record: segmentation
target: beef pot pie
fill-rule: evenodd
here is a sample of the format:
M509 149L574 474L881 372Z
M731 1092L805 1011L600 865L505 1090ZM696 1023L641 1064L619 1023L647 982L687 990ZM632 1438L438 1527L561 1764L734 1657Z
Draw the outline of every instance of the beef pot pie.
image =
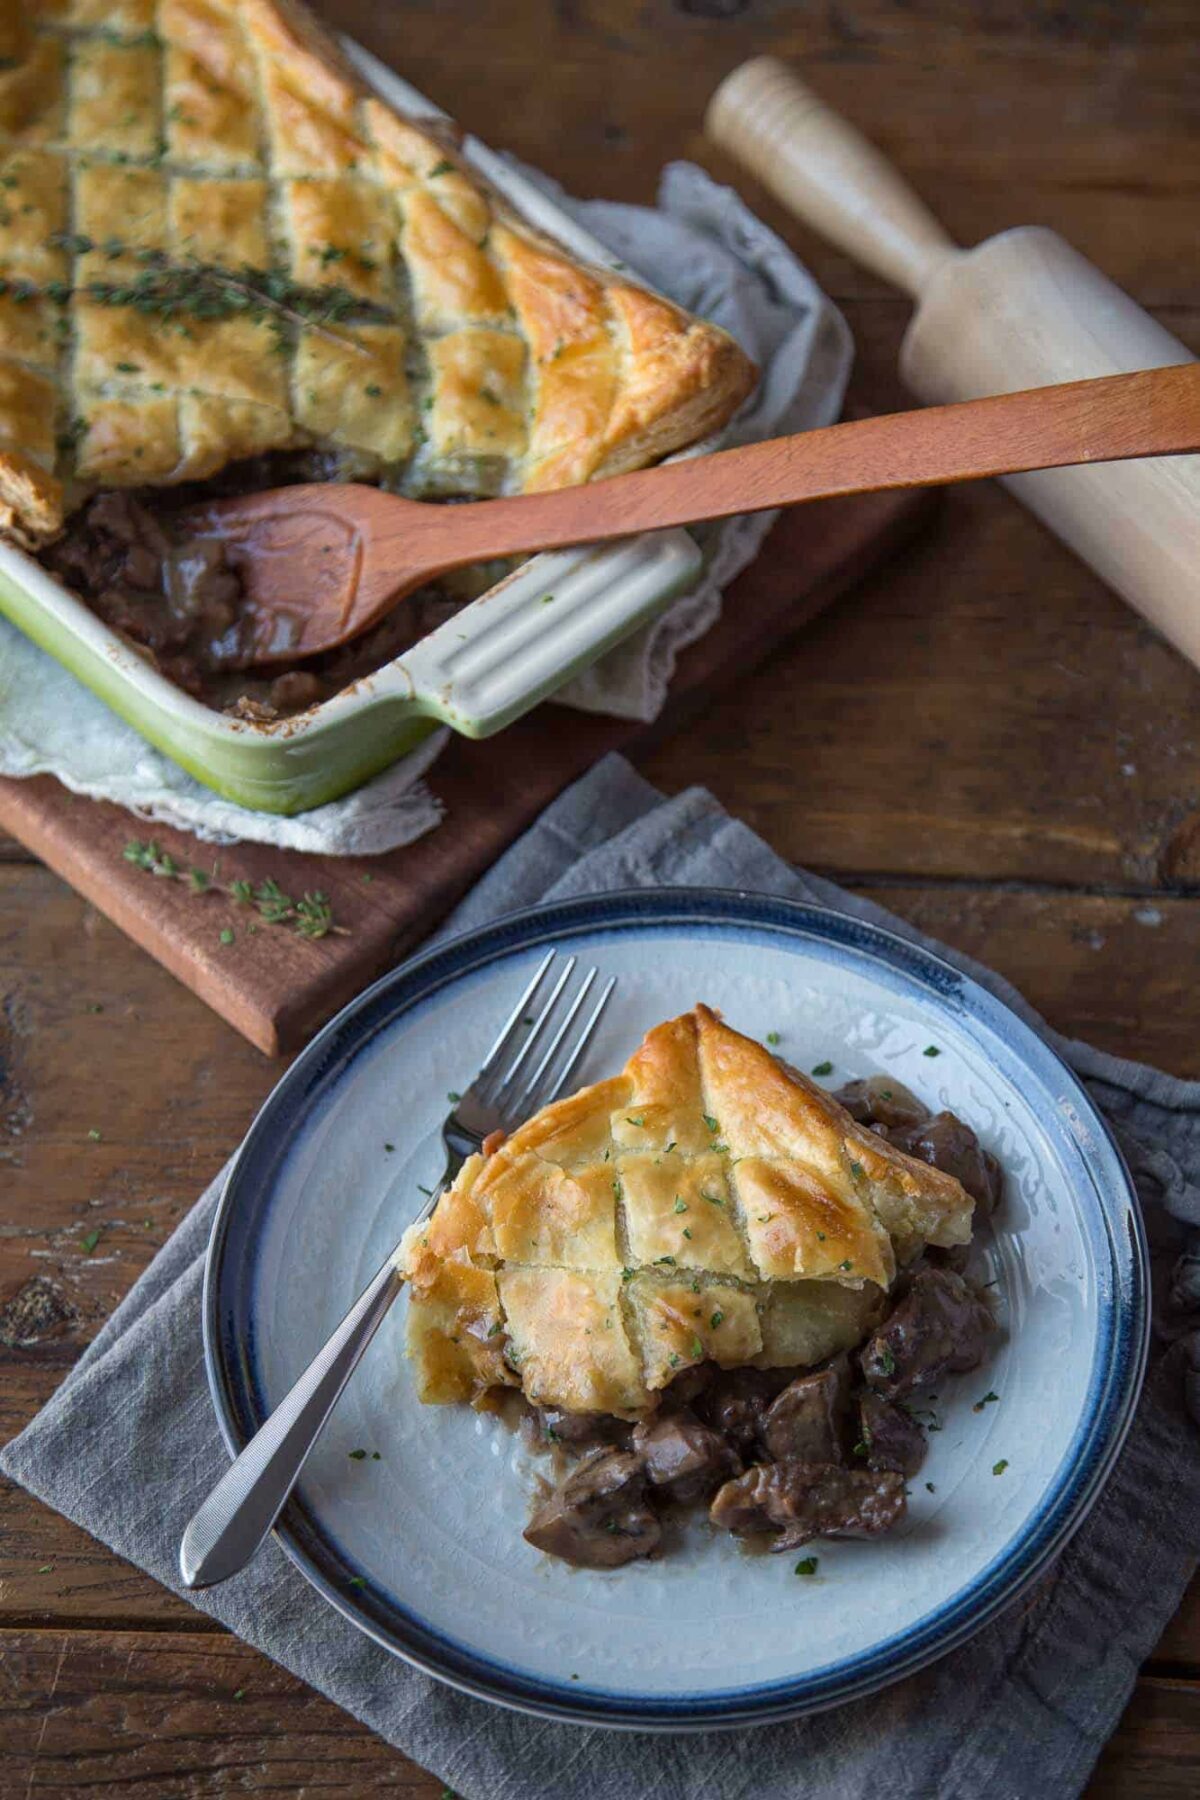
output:
M583 264L493 193L461 157L451 129L405 118L375 96L317 22L292 0L0 0L0 533L32 550L174 680L218 705L255 688L231 672L239 642L240 582L215 545L175 542L169 502L305 479L368 479L426 498L537 492L636 468L700 439L726 422L750 388L754 369L731 338L620 273ZM249 715L295 710L381 663L497 576L488 570L410 602L369 641L261 685Z
M962 1273L975 1218L997 1201L1000 1171L967 1127L947 1113L933 1117L895 1081L858 1082L835 1097L701 1006L650 1031L621 1074L550 1105L493 1148L469 1159L431 1214L405 1234L400 1261L410 1287L407 1345L422 1402L490 1405L507 1390L519 1393L535 1436L555 1450L564 1480L536 1512L525 1534L539 1548L585 1566L612 1567L658 1548L663 1505L708 1502L713 1523L784 1550L817 1535L875 1535L903 1517L906 1484L925 1452L914 1402L947 1372L976 1366L995 1330L990 1307Z

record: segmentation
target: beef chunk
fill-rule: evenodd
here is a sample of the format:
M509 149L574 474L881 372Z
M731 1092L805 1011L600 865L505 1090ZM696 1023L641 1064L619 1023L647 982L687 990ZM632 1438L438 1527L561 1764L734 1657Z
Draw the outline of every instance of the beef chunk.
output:
M867 1344L860 1359L867 1384L889 1400L901 1399L923 1387L931 1386L946 1372L958 1372L977 1367L996 1326L989 1306L961 1276L948 1268L923 1268L916 1274L908 1291Z
M905 1486L900 1474L789 1460L755 1466L720 1488L710 1507L711 1522L740 1536L777 1533L773 1550L791 1549L815 1536L869 1537L890 1529L906 1512Z
M731 1476L741 1472L741 1459L726 1437L684 1410L637 1425L633 1434L633 1450L642 1457L648 1482L667 1497L681 1502L694 1501Z
M925 1436L919 1425L903 1407L887 1400L871 1389L865 1389L859 1395L861 1442L865 1448L867 1468L873 1471L893 1471L905 1477L914 1477L923 1462L928 1448Z
M880 1125L888 1129L909 1127L928 1118L928 1109L902 1084L885 1074L847 1082L832 1096L858 1123L874 1127Z
M638 1457L618 1449L602 1449L583 1460L537 1510L523 1534L529 1544L582 1568L612 1568L651 1554L658 1546L662 1530L657 1516L647 1503L643 1465Z
M707 1360L683 1369L662 1392L660 1404L663 1413L694 1405L713 1385L720 1378L721 1372L716 1364Z
M555 1443L579 1450L617 1443L624 1444L628 1439L629 1425L609 1414L597 1413L572 1413L554 1408L537 1408L534 1414L539 1437L546 1443Z
M65 535L44 554L46 565L85 598L107 624L152 652L157 662L183 686L193 688L199 667L218 667L236 651L242 590L239 578L228 565L222 544L206 539L173 541L167 529L149 508L127 491L113 490L96 495L69 523Z
M753 1452L758 1444L760 1422L767 1407L789 1380L789 1371L740 1368L721 1372L697 1403L697 1410L705 1421L722 1434L741 1452Z
M1000 1198L1002 1173L996 1159L982 1148L974 1131L951 1112L944 1111L902 1129L889 1129L886 1134L890 1143L915 1158L931 1165L956 1178L986 1214L990 1215Z
M838 1357L828 1368L800 1377L784 1388L762 1415L760 1433L764 1448L774 1461L789 1459L812 1463L841 1463L849 1393L849 1366L846 1357Z

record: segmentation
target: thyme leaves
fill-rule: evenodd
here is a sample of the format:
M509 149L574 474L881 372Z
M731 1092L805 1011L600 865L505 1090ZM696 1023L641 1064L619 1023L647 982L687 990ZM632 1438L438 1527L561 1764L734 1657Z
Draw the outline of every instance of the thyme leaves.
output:
M8 282L1 291L32 299L39 291L64 302L74 293L102 306L123 307L166 321L221 321L239 316L296 329L308 329L358 354L369 355L366 347L329 328L344 323L394 322L391 312L340 284L314 285L295 280L281 271L244 265L237 270L195 259L175 262L164 252L150 248L133 248L114 238L100 243L79 233L55 233L47 241L78 256L99 250L111 260L129 256L139 266L138 272L125 281L93 279L72 287L60 282L41 290L26 282Z
M222 894L235 905L253 907L267 924L288 926L299 936L316 941L330 934L347 935L346 929L334 922L331 903L325 894L319 891L305 892L298 900L286 894L274 879L268 878L256 884L246 880L236 880L227 885L205 870L184 867L155 841L143 842L132 840L124 846L123 859L151 876L183 884L192 895ZM233 942L233 933L227 929L221 933L221 943Z

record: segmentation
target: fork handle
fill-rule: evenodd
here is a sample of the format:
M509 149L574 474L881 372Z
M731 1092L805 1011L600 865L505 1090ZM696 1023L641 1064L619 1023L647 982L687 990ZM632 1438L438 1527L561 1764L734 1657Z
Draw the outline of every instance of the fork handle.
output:
M255 1433L192 1518L180 1543L180 1570L184 1586L194 1589L210 1586L236 1574L251 1560L271 1529L333 1407L404 1283L392 1253L346 1316L260 1429Z

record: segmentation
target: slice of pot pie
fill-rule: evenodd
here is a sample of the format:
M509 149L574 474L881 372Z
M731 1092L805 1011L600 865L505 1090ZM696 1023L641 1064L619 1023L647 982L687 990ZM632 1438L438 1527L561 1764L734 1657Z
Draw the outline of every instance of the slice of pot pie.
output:
M754 369L731 338L622 274L585 264L519 216L463 161L450 128L405 118L373 95L334 42L294 0L0 0L0 532L31 548L51 541L84 499L102 489L154 489L212 478L229 465L277 452L313 451L304 473L381 480L424 495L532 493L648 464L723 425L752 386Z
M430 1217L407 1232L399 1258L409 1283L408 1347L423 1402L477 1402L488 1390L517 1386L534 1406L629 1421L653 1415L666 1388L700 1365L759 1370L814 1365L859 1343L878 1322L895 1275L930 1246L950 1249L970 1241L974 1201L957 1178L905 1153L849 1114L832 1096L702 1006L650 1031L621 1074L550 1105L484 1156L471 1156Z

